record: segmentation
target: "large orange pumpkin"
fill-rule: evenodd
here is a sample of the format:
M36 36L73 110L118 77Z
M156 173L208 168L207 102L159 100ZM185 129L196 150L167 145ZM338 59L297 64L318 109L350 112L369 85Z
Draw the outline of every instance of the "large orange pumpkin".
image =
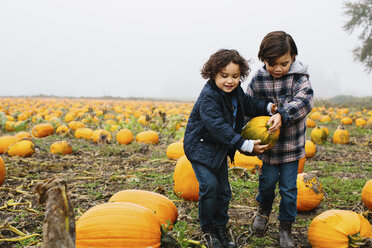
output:
M174 185L174 191L176 195L182 198L187 200L198 201L199 197L199 182L198 182L191 164L185 154L178 159L176 164L173 177Z
M158 143L159 139L159 137L158 133L152 130L148 130L150 131L145 131L141 132L136 135L136 141L140 143L153 144L154 144Z
M271 149L276 143L279 137L280 131L281 130L277 130L274 134L270 134L269 135L268 130L270 126L267 123L270 118L269 116L259 116L251 119L244 127L241 133L242 136L246 139L257 140L261 140L261 144L269 144L268 149Z
M169 145L168 146L166 150L166 154L169 159L173 159L177 160L178 159L183 155L185 154L184 151L183 147L183 143L181 142L174 142Z
M122 145L126 145L132 143L134 139L133 136L132 132L128 129L124 128L126 129L122 129L117 132L116 137L117 142Z
M8 135L0 137L0 152L1 154L6 152L6 151L11 145L20 140L21 139L15 136Z
M36 138L41 138L46 137L53 134L54 132L54 128L51 124L47 123L41 123L34 126L31 131L32 136Z
M303 173L301 173L297 175L297 210L300 211L308 211L313 209L318 206L323 198L324 194L324 191L322 186L320 182L316 176L311 174Z
M0 156L0 185L1 187L3 183L4 183L6 175L6 170L4 162L2 158Z
M161 237L161 226L159 220L151 210L137 204L126 202L117 202L115 203L107 203L94 206L84 213L79 219L76 224L76 244L77 248L100 247L110 247L114 248L118 247L136 247L140 248L153 247L155 248L160 247Z
M115 193L109 200L109 202L129 202L137 204L147 208L151 210L159 219L161 224L169 228L168 224L169 222L171 226L177 219L178 215L178 211L175 205L170 199L163 195L154 192L142 190L125 190Z
M34 143L30 140L25 139L17 141L8 148L7 153L10 156L16 156L25 157L30 156L35 152L35 148Z
M313 248L347 248L356 242L356 237L372 238L372 228L370 223L361 215L355 212L347 210L327 210L313 219L309 227L308 234L308 240Z
M372 179L370 179L370 180L366 182L362 190L361 197L364 204L368 209L372 210Z

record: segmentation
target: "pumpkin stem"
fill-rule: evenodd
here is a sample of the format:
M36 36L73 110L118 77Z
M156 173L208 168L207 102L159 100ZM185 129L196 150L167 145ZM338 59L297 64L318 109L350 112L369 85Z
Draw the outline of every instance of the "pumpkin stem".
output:
M361 236L360 235L359 233L352 235L348 235L349 241L349 247L353 247L353 248L362 246L366 245L366 244L369 239Z

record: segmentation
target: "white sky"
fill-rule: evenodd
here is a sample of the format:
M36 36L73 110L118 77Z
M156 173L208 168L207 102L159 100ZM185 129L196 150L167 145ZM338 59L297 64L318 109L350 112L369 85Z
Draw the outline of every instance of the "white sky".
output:
M316 97L333 96L339 94L346 94L358 96L372 96L372 74L368 74L360 63L353 61L352 50L358 43L358 33L348 34L341 28L349 18L343 15L343 0L267 0L263 1L233 0L228 1L214 0L138 0L132 1L104 0L0 0L0 96L45 95L99 97L106 96L196 99L205 82L200 75L200 70L211 54L222 48L232 48L237 50L247 59L252 59L252 74L261 64L257 58L258 47L263 37L270 31L282 30L291 34L295 41L299 50L298 59L309 65L310 78ZM249 79L241 85L246 89Z

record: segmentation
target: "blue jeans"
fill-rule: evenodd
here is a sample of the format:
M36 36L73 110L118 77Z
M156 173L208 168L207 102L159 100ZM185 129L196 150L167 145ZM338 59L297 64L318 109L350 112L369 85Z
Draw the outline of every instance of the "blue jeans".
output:
M231 190L230 185L228 179L228 170L226 157L219 170L216 174L212 173L208 168L202 165L196 163L192 163L193 168L197 179L199 183L199 205L198 205L200 224L201 228L208 228L214 226L218 226L225 227L228 222L229 218L228 212L229 202L231 198Z
M265 209L271 209L275 196L276 183L279 181L279 192L281 196L278 219L282 221L289 221L294 222L297 214L297 185L298 161L293 161L295 162L291 162L278 165L272 165L263 163L262 169L261 173L259 177L259 193L256 199L260 204L260 208Z

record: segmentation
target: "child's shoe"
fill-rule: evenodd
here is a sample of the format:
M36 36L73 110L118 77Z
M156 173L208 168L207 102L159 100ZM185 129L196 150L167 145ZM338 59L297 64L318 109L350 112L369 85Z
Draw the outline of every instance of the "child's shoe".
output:
M223 248L223 247L218 237L217 232L215 227L209 227L207 228L202 228L202 231L204 235L204 239L206 240L206 246L209 248Z
M225 227L217 227L217 234L218 238L222 244L223 247L226 248L236 248L237 246L235 242L229 240L227 235Z

